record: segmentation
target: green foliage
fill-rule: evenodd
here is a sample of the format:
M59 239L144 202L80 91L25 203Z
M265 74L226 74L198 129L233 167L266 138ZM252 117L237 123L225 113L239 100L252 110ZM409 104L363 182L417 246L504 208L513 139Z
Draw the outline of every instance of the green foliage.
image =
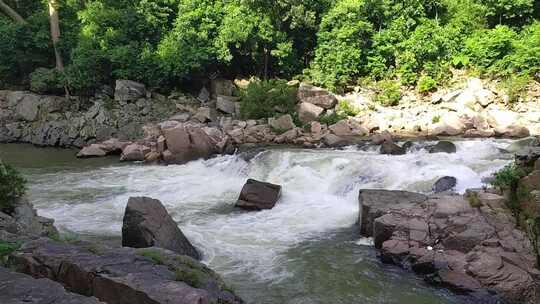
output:
M437 86L437 82L431 77L426 75L424 75L419 78L417 85L417 89L419 93L425 93L430 92L436 90Z
M384 106L394 106L398 105L401 98L401 94L399 82L391 80L382 80L377 83L375 88L376 94L374 100Z
M242 117L249 119L258 119L272 117L280 113L285 113L294 114L296 103L296 88L292 86L287 85L287 82L283 80L273 79L274 80L262 81L251 81L246 89L240 91L240 109Z
M5 211L10 212L13 207L15 200L21 197L25 194L26 188L26 181L20 174L16 169L9 165L4 163L0 159L0 211Z
M149 258L154 263L160 265L164 265L166 261L165 262L165 257L158 251L154 249L140 249L142 250L138 250L137 254L144 257Z
M362 111L357 107L346 100L341 100L336 107L335 111L342 116L347 117L353 117L359 115Z
M478 193L474 192L470 192L466 197L469 203L472 208L479 208L483 206L483 205L479 198Z
M328 112L322 115L318 118L318 121L323 124L332 125L342 120L347 118L347 115L343 114L344 113L339 113L335 111L331 111L329 114Z
M521 168L514 164L511 164L506 166L502 169L494 174L494 178L491 184L496 187L503 189L507 189L511 188L516 187L520 179L526 175L526 172Z
M307 78L332 90L345 91L359 79L368 78L376 81L394 79L407 86L416 85L419 92L427 92L450 77L450 67L471 69L490 76L507 78L513 75L535 77L540 73L540 4L533 0L443 0L431 1L409 0L404 1L390 0L379 1L365 0L166 0L59 0L61 39L59 46L66 67L63 79L53 70L55 59L50 38L47 6L44 1L22 0L5 0L26 19L26 24L15 23L0 14L0 87L23 87L46 93L59 93L65 83L73 94L91 94L101 86L122 78L144 82L149 88L169 91L214 75L230 78L237 76L257 76L263 79L282 78Z
M529 76L517 75L512 75L503 81L502 86L508 96L508 103L514 103L518 102L522 98L524 98L528 85L531 81L531 79Z
M18 243L12 242L8 242L0 240L0 265L1 267L5 263L8 256L13 252L20 248L20 244Z
M310 69L309 73L315 82L332 89L340 89L352 80L354 76L358 76L362 73L362 68L367 62L367 49L373 30L373 26L366 17L368 8L364 0L340 0L336 4L323 18L321 22L320 29L317 35L318 39L318 44L315 53L315 57Z
M32 91L39 93L57 93L61 92L64 88L66 81L64 74L56 69L38 68L34 72L30 74L30 87Z
M432 123L435 124L440 122L441 118L441 116L440 115L436 115L432 117Z

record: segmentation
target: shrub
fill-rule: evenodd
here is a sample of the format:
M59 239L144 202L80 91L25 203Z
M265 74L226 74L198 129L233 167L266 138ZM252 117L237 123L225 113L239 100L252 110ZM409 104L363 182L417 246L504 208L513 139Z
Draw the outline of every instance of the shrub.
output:
M517 185L520 179L526 175L526 172L515 164L510 164L505 167L494 174L494 179L490 182L494 186L503 189L509 189L513 188L517 189Z
M35 92L44 94L49 93L57 93L62 92L65 86L66 82L65 77L63 73L54 68L50 69L44 68L37 68L30 76L30 86L31 90Z
M240 91L240 109L242 117L249 119L258 119L271 117L276 115L278 111L282 113L294 114L296 105L296 88L292 86L289 86L285 80L270 80L266 81L252 81L246 89Z
M0 240L0 266L4 264L5 262L6 257L14 251L18 249L20 246L20 244L11 242L8 242Z
M338 104L336 108L336 112L340 114L342 116L347 117L351 116L353 117L359 115L361 111L356 106L345 100L341 100Z
M333 112L328 112L324 114L319 117L318 121L323 124L332 125L346 118L347 118L347 116L341 113L335 112L337 111L331 111Z
M419 78L417 85L417 89L419 93L425 93L430 92L435 90L437 86L437 82L431 77L426 75L424 75Z
M474 192L471 193L467 195L467 199L469 203L472 208L479 208L483 205L479 198L478 193Z
M376 93L375 97L375 101L379 103L384 106L394 106L398 105L401 98L401 94L400 87L399 83L397 81L389 80L384 80L378 82L375 89Z
M26 181L19 173L19 172L9 165L4 163L0 159L0 211L4 211L11 212L13 208L13 205L16 199L21 197L25 194L26 188Z
M525 97L527 88L529 83L531 82L531 78L529 76L517 75L512 75L503 81L502 86L508 96L508 103L514 103L520 101L521 98Z
M432 123L435 124L440 122L441 118L441 116L440 115L436 115L432 117Z

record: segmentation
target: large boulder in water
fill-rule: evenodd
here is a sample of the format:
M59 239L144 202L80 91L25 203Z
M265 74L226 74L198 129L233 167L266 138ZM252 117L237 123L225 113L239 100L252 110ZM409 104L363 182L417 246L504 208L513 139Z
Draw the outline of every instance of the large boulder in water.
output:
M362 219L369 218L369 227L365 227L363 236L373 236L375 247L380 250L382 261L399 265L426 277L428 281L460 292L486 295L495 294L503 299L505 303L521 303L532 304L540 303L540 271L535 268L535 260L525 233L516 229L513 218L504 207L504 197L479 190L468 191L467 197L453 194L425 196L409 193L405 195L403 191L363 190L359 193ZM367 211L361 210L367 206L371 207ZM473 205L470 196L475 200Z
M122 235L122 246L137 248L158 247L167 249L181 254L190 256L196 259L200 259L200 255L198 252L184 235L160 201L158 200L146 197L131 197L128 202L123 220Z
M243 209L250 210L258 210L269 209L273 208L279 199L281 194L281 186L279 185L263 182L251 179L249 179L243 187L238 200L235 206Z
M449 176L445 176L443 177L438 179L434 184L431 190L435 193L439 193L451 190L457 185L457 179L454 177Z
M179 125L175 127L164 129L163 132L168 150L164 151L163 158L166 163L182 164L194 160L202 158L207 159L216 153L218 149L217 148L215 142L202 128L198 127Z
M449 141L440 141L436 144L428 147L428 152L431 153L456 153L457 150L456 145Z

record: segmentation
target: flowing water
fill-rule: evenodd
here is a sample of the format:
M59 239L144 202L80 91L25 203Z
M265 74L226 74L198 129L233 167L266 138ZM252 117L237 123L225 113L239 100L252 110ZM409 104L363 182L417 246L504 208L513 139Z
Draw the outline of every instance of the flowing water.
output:
M129 196L149 196L161 200L187 236L204 254L204 262L222 275L248 303L291 304L310 303L398 303L402 304L457 303L465 301L445 291L429 287L419 278L396 267L379 263L370 241L359 237L356 222L358 214L357 194L360 188L381 188L429 192L433 183L438 178L447 175L458 178L457 191L463 192L467 188L482 186L482 178L487 177L510 161L511 156L501 151L510 143L502 140L472 140L455 142L459 150L454 154L429 154L422 149L400 156L379 155L374 148L363 149L325 150L269 149L248 162L237 156L221 156L205 161L195 161L185 165L167 166L116 163L116 158L76 160L70 150L41 149L22 145L0 145L0 157L21 168L30 181L29 196L41 215L54 218L59 229L100 241L119 243L124 209ZM274 209L258 212L244 212L232 208L239 192L248 177L283 185L282 197Z

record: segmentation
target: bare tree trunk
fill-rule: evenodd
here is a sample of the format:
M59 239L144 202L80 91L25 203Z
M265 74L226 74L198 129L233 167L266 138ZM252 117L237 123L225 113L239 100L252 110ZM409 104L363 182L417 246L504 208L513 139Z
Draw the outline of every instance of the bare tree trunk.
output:
M58 4L57 0L48 0L49 17L51 38L53 45L55 55L56 67L57 70L63 73L64 71L64 65L62 57L59 49L58 44L60 40L60 28L59 21ZM66 98L69 98L70 93L67 84L64 86Z
M268 66L269 56L267 48L265 46L264 51L264 80L267 80L268 78Z
M18 23L25 24L27 23L18 13L9 6L2 0L0 0L0 11L2 12L9 17L14 21Z
M51 37L55 54L56 63L56 67L59 71L63 71L64 69L63 61L60 52L58 48L58 44L60 40L60 30L59 21L58 8L58 4L56 0L48 0L49 15L50 23L50 29Z

